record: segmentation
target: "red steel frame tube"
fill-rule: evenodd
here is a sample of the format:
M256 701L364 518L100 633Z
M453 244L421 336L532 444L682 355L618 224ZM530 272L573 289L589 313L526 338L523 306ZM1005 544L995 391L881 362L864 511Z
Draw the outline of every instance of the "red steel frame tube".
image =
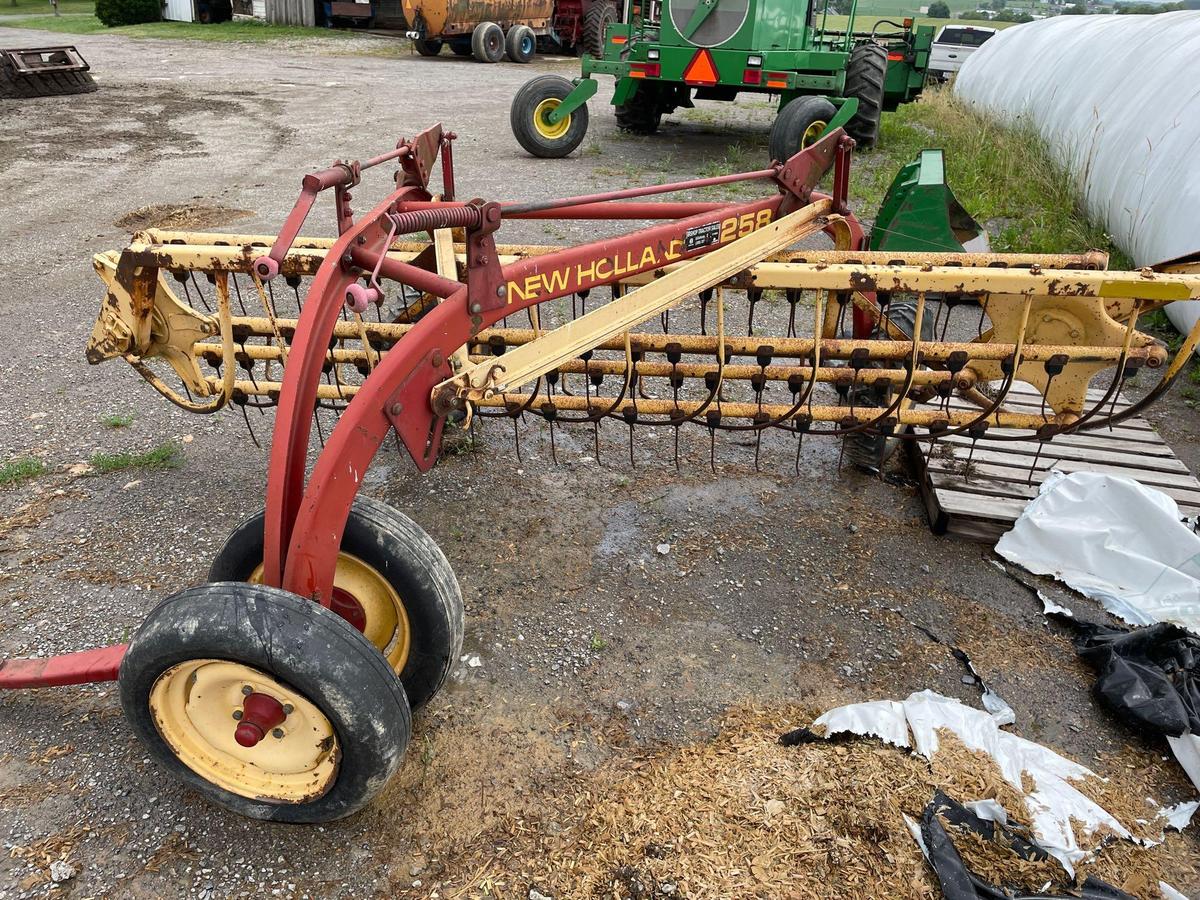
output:
M332 592L335 564L349 510L365 472L396 417L417 424L433 423L430 390L449 374L443 362L476 332L528 306L662 266L662 253L674 251L679 259L696 257L711 247L682 252L684 233L690 228L711 223L715 212L704 213L613 238L513 262L502 269L509 302L469 313L466 286L425 315L374 369L342 415L316 463L306 489L302 487L310 414L330 333L339 311L344 288L331 295L327 289L337 281L323 267L318 301L305 304L285 373L269 474L265 581L328 605ZM362 237L380 253L380 219L390 203L384 203L340 240L348 243ZM785 195L721 208L723 219L768 210L775 216ZM618 276L595 278L596 261L623 259L631 264ZM411 435L400 430L419 468L427 469L434 460L423 460L411 440L428 432L415 426ZM531 277L544 289L524 298L512 285L523 285ZM850 218L853 243L861 244L862 229ZM566 273L551 282L543 277L550 272ZM646 248L658 248L650 260ZM337 245L328 256L337 259Z

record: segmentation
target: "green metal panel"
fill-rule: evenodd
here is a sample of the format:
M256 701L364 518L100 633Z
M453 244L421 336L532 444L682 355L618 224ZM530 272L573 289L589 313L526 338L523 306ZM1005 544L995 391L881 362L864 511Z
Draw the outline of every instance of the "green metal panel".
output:
M958 202L945 180L943 150L922 150L917 160L903 167L897 175L884 199L872 229L869 246L873 250L961 252L966 242L977 236L981 231L980 227Z

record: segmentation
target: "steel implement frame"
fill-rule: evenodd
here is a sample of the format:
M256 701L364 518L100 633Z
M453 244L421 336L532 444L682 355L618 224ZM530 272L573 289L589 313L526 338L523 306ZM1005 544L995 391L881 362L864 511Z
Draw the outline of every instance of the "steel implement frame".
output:
M282 383L270 459L265 522L264 581L329 605L335 564L348 512L368 465L393 426L422 472L436 461L444 419L436 416L429 402L432 389L452 374L448 359L473 336L508 315L546 301L659 268L663 263L695 258L808 203L818 181L836 162L848 161L853 144L839 130L771 170L780 191L773 196L655 225L624 235L500 265L491 234L499 225L503 210L497 203L480 208L478 223L467 230L467 284L432 308L375 367L340 417L305 486L304 476L311 418L326 353L348 287L359 275L340 261L354 248L368 264L385 255L395 231L387 229L391 217L413 216L432 228L449 225L454 209L405 208L405 201L429 202L429 192L411 187L402 188L341 234L318 271L296 329ZM843 249L860 249L864 233L852 216L839 217L829 223ZM716 224L719 241L688 248L690 229L707 229ZM845 178L836 179L832 207L845 208ZM674 190L690 190L696 182L679 182ZM587 198L570 205L585 206L598 201ZM731 236L723 234L728 221L734 222Z
M605 285L614 286L613 314L622 309L615 286L660 285L660 304L703 282L749 289L815 290L827 299L813 338L770 338L772 356L796 365L724 365L729 378L759 375L764 380L895 385L970 390L976 373L935 368L960 353L995 365L1050 362L1061 349L1095 363L1161 366L1166 357L1159 348L1130 341L1138 314L1175 299L1200 296L1196 272L1106 273L1104 255L874 254L863 249L862 230L846 208L850 143L835 134L783 164L753 173L533 203L436 202L427 186L438 148L443 152L444 197L454 197L448 137L432 129L368 163L396 159L398 188L364 217L353 220L344 183L335 201L339 238L306 239L289 227L280 237L143 232L123 254L99 266L129 296L138 316L153 313L159 272L206 271L217 288L221 318L194 316L192 354L229 365L219 378L202 377L206 399L264 393L280 402L268 476L266 581L328 605L342 530L362 476L388 432L395 429L422 471L435 462L443 419L430 401L436 387L452 378L454 359L471 367L487 363L492 338L514 348L506 362L542 355L541 331L498 327L501 318L551 300ZM1079 300L1128 325L1121 346L1027 345L1023 338L1028 298L1017 339L962 343L840 338L828 328L839 307L869 308L875 292L943 293L964 296L1062 297L1067 307ZM982 422L1044 433L1047 417L992 408L979 414L887 407L860 419L852 408L815 405L809 396L803 417L836 425L828 434L914 423L940 434ZM340 321L348 287L374 273L414 287L435 298L415 324L372 324L370 334L396 343L383 354L371 349L363 321ZM496 244L492 236L505 218L657 221L661 223L571 249ZM122 646L42 661L11 660L0 665L0 688L63 684L116 677ZM314 276L299 318L231 316L225 274L250 274L265 303L264 285L277 276ZM724 269L721 255L798 213L834 237L838 250L757 250ZM753 336L638 335L638 345L662 353L672 344L688 354L755 357L763 342ZM643 197L710 184L753 180L771 181L778 193L745 203L641 202ZM646 424L667 424L703 412L705 402L619 396L604 414L665 417ZM635 362L560 360L559 371L703 375L711 363L656 363L639 357ZM314 403L320 400L345 402L341 417L308 479L304 477ZM724 414L781 427L800 407L723 401ZM229 362L240 355L285 363L283 379L238 380ZM363 362L369 373L359 385L320 384L322 369L329 361ZM628 350L629 340L610 322L587 335L588 349ZM531 408L532 396L499 390L476 404L491 409ZM705 246L689 246L688 230L733 223L727 239ZM863 354L892 368L841 370L822 364ZM276 346L230 345L231 326L276 340ZM137 367L150 331L136 328L124 356ZM1198 327L1169 368L1157 396L1200 340ZM556 407L593 415L587 397L559 394ZM1094 410L1059 430L1102 426L1127 413L1092 420ZM363 350L330 349L333 337L362 338ZM811 188L833 167L833 197L824 197ZM448 229L466 227L466 241L452 245ZM433 233L433 244L402 238L422 230ZM264 277L256 264L266 256L279 265ZM635 307L640 289L622 298ZM550 357L525 369L533 376Z

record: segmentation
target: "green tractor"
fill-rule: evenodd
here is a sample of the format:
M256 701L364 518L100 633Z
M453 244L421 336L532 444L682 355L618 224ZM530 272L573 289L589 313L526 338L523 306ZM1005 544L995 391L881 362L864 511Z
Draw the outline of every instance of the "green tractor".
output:
M869 32L854 32L855 0L843 25L830 23L830 0L819 13L816 0L626 0L624 22L608 26L602 59L584 58L581 77L572 81L553 74L534 78L519 90L511 106L511 127L521 147L537 157L563 158L581 144L588 128L587 101L598 91L597 75L613 75L617 82L612 100L621 129L643 135L655 132L663 115L681 107L692 107L694 99L733 100L742 92L779 95L778 113L769 137L771 158L783 161L831 127L842 126L863 147L877 142L882 112L914 99L923 88L933 35L933 26L914 27L912 20L877 22Z

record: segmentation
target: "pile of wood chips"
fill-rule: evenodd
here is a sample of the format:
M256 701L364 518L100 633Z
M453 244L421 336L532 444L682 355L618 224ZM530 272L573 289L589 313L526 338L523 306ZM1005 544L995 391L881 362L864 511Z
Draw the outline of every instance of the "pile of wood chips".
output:
M486 852L468 880L442 885L441 897L527 897L530 886L552 898L609 897L618 900L665 897L723 898L942 897L936 880L904 823L904 813L917 820L938 787L961 802L996 797L1019 825L1025 812L1019 793L1005 782L990 757L966 749L952 733L943 732L935 763L872 739L783 747L777 737L805 719L797 711L743 710L731 714L713 740L666 751L631 767L619 762L572 778L540 814L511 820L501 836L491 835ZM1094 862L1080 868L1080 879L1090 872L1138 896L1157 899L1159 877L1180 887L1197 883L1184 836L1172 833L1164 844L1149 850L1119 839L1107 844ZM951 832L967 864L988 880L1015 888L1037 889L1052 880L1054 889L1065 890L1072 884L1056 863L1028 863L1005 848L958 830ZM1122 794L1120 770L1102 790L1106 801ZM1134 830L1133 807L1109 810ZM1140 783L1127 785L1141 804ZM1159 828L1146 824L1144 833L1157 835ZM1143 804L1140 815L1152 818Z

